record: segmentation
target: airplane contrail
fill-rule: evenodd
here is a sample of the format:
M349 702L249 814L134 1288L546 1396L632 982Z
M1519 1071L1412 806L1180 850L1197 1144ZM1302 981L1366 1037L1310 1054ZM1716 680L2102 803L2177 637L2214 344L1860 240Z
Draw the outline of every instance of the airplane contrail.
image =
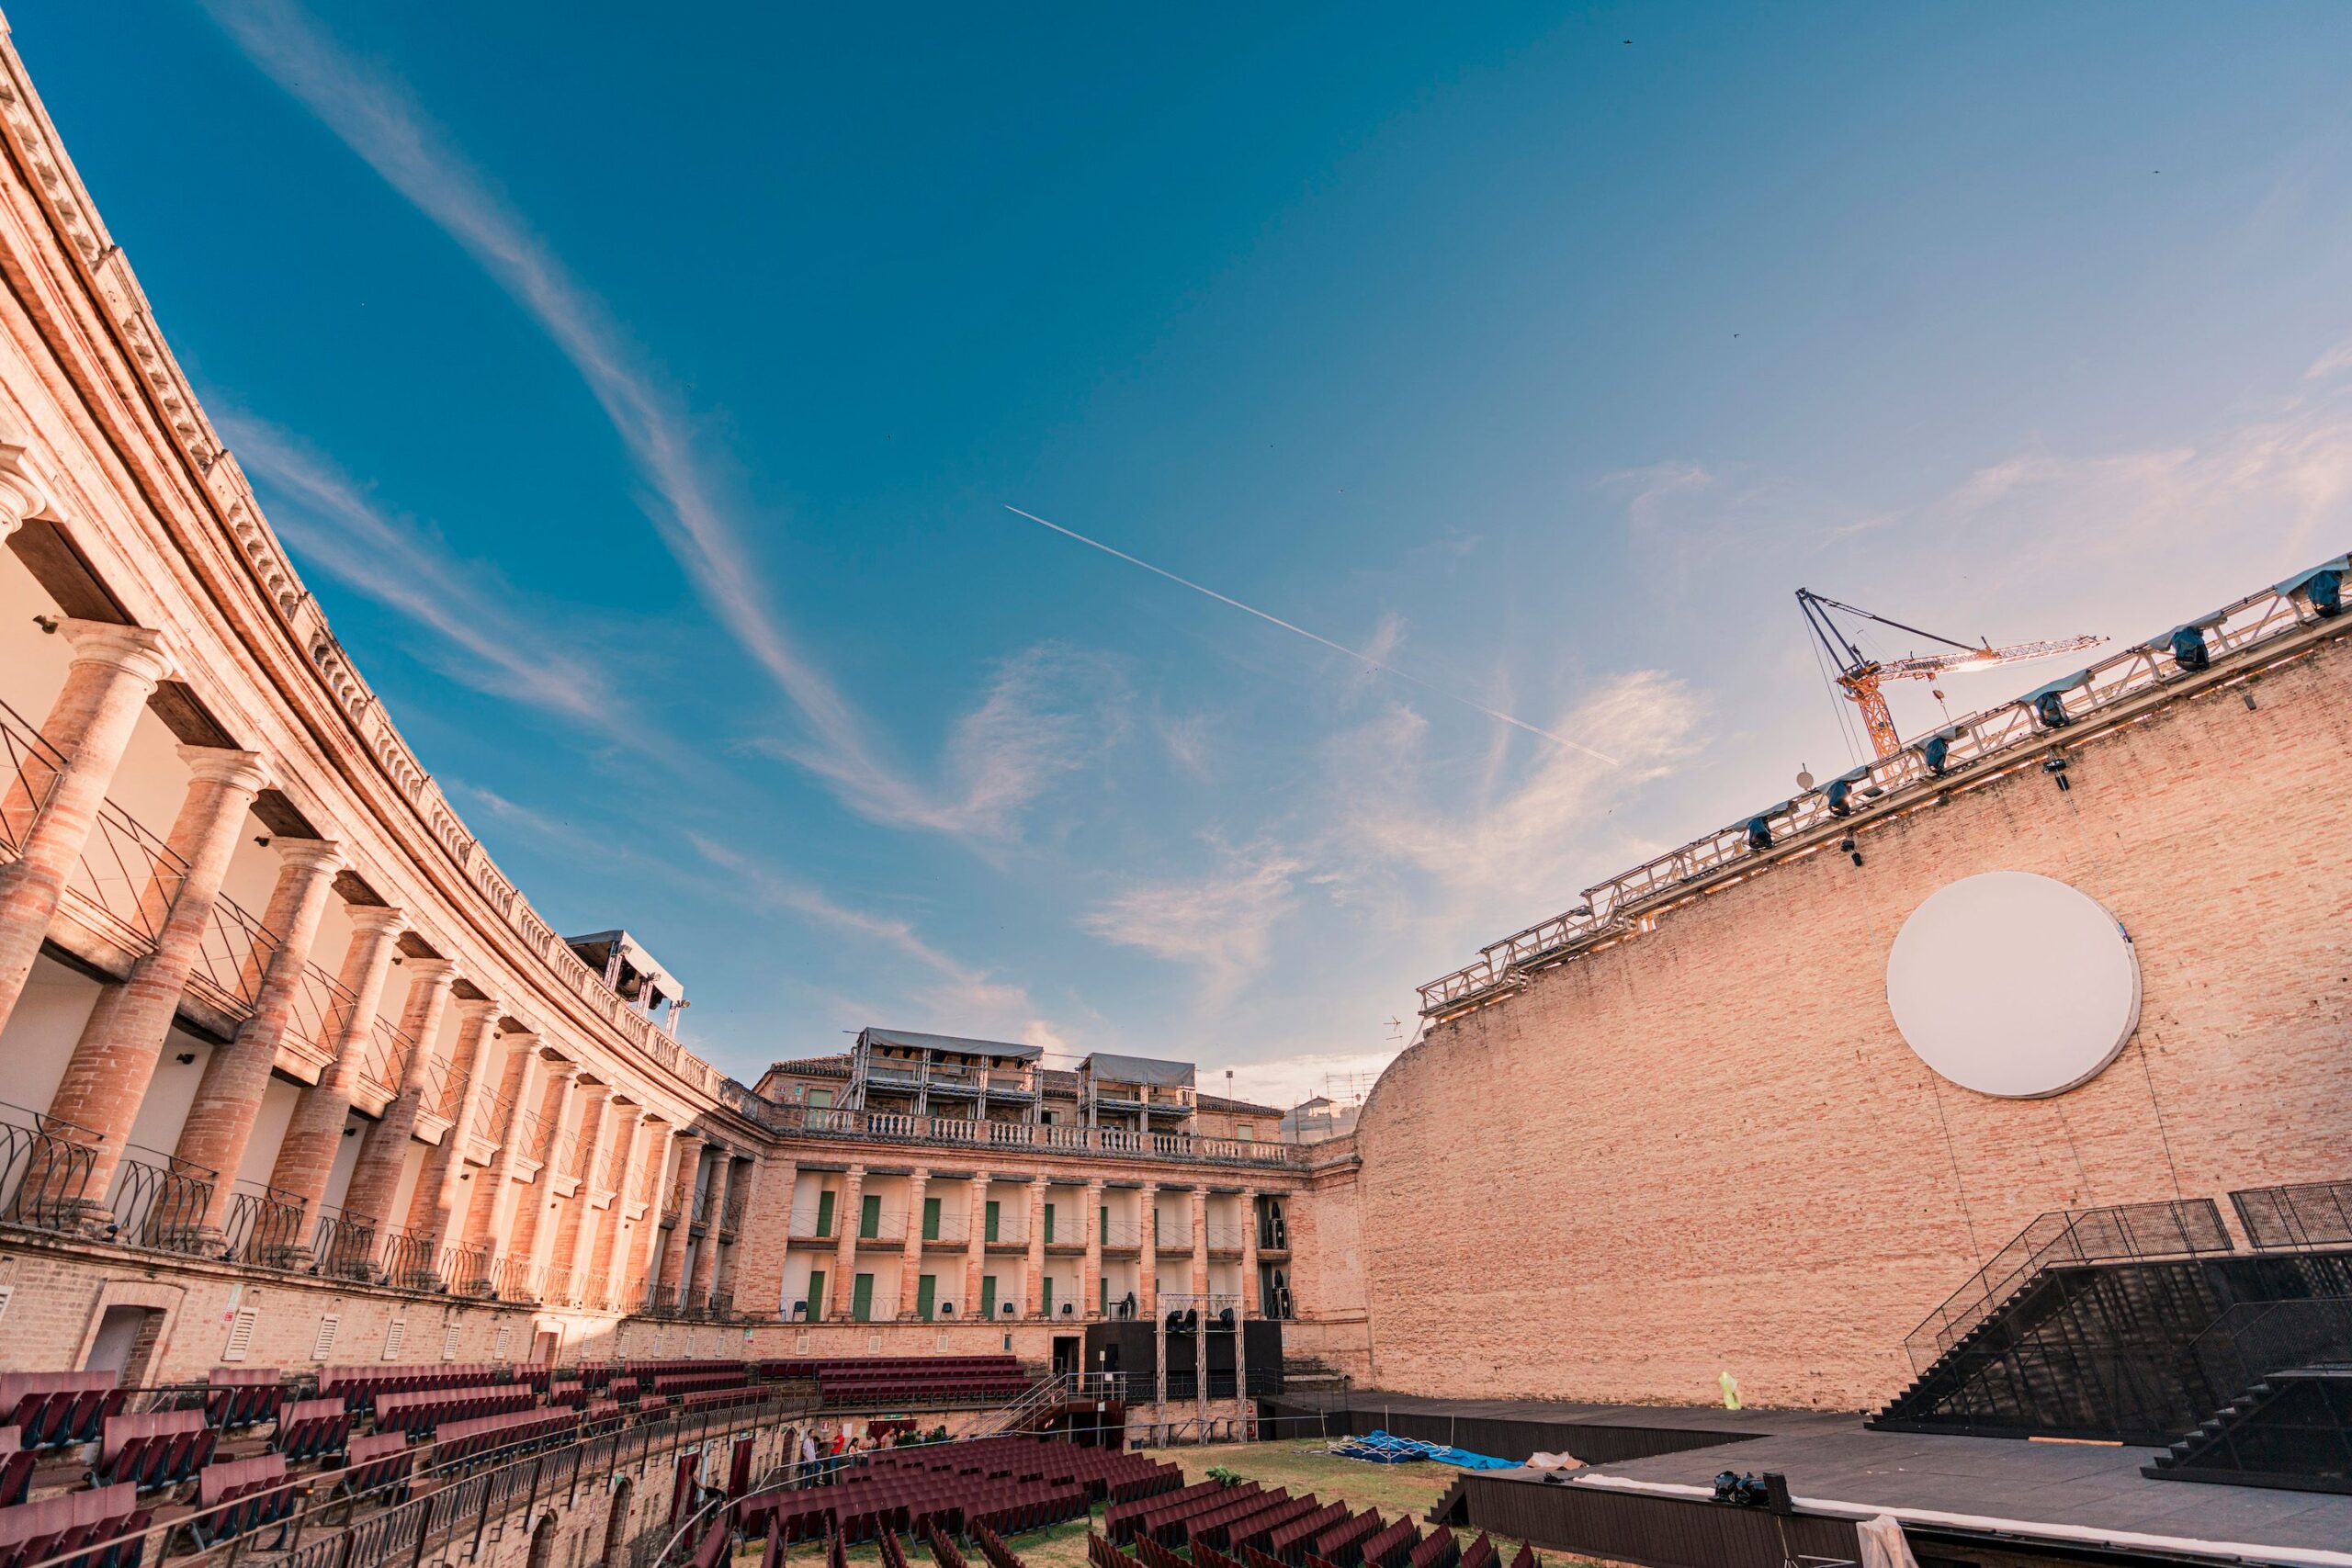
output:
M1372 668L1465 706L1493 719L1613 766L1621 765L1619 760L1583 743L1557 734L1477 702L1235 599L1007 502L1006 510L1072 539L1299 636Z

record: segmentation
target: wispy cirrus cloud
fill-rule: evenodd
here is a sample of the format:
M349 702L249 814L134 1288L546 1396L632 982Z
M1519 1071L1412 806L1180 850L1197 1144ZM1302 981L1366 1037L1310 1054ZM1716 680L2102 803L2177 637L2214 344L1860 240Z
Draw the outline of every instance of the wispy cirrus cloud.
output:
M451 237L537 322L582 376L649 489L645 510L703 604L797 710L811 739L780 751L821 777L854 809L880 823L952 832L999 832L1037 765L1025 737L1038 732L1007 709L982 708L951 740L951 771L965 773L961 794L935 796L886 759L860 715L803 649L761 590L761 578L718 463L706 448L682 398L527 220L503 198L398 81L351 55L296 0L202 0L206 9L252 62L307 108L398 192Z
M1195 969L1204 983L1200 1009L1214 1012L1262 971L1272 957L1274 927L1295 905L1295 888L1306 863L1289 852L1266 843L1241 848L1218 845L1216 869L1205 875L1130 886L1106 899L1082 916L1081 927L1098 937Z
M958 959L930 942L906 919L847 907L814 886L781 874L703 834L688 834L689 842L709 865L727 873L739 896L758 908L791 913L815 926L886 946L932 974L933 981L899 993L922 1017L899 1022L917 1022L959 1032L989 1029L1024 1042L1061 1050L1067 1043L1064 1033L1042 1015L1026 988Z
M218 417L224 434L243 465L278 501L272 521L304 558L439 636L459 656L446 667L469 685L514 699L621 739L642 742L614 681L585 655L560 649L541 628L522 629L498 595L485 590L480 570L457 560L426 529L379 506L362 486L288 432L240 410Z

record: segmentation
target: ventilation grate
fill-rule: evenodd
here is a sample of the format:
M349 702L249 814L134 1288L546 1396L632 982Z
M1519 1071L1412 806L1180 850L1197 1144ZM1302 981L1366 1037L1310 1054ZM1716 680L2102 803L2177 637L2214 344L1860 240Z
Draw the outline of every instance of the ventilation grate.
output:
M257 1324L258 1311L257 1306L241 1306L235 1311L221 1357L222 1362L237 1362L246 1359Z
M325 1362L333 1353L339 1328L339 1314L329 1314L321 1317L311 1357L315 1361Z

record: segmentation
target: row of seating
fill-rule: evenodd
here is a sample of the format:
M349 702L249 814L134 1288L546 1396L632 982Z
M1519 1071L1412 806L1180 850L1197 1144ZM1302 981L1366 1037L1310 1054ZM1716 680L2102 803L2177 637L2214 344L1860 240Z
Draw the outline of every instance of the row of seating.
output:
M1080 1447L1014 1434L954 1445L929 1452L920 1450L891 1451L873 1456L874 1468L990 1474L1008 1473L1018 1479L1075 1483L1085 1487L1091 1500L1122 1504L1177 1490L1183 1485L1181 1468L1120 1450ZM870 1430L879 1436L888 1427L912 1430L914 1422L874 1423Z
M1009 1354L990 1353L979 1355L885 1356L811 1358L806 1357L763 1359L755 1365L760 1377L775 1381L804 1381L817 1376L822 1371L849 1370L932 1371L1019 1371L1019 1358Z
M1114 1521L1126 1539L1148 1538L1171 1549L1183 1547L1191 1538L1190 1522L1231 1506L1241 1498L1259 1495L1261 1490L1256 1482L1243 1482L1228 1487L1211 1482L1187 1488L1173 1496L1154 1500L1158 1506Z
M974 1524L969 1533L992 1568L1026 1568L1020 1558L1011 1551L993 1529L985 1524Z
M1387 1529L1367 1539L1363 1545L1361 1561L1364 1568L1405 1568L1414 1550L1421 1544L1420 1534L1409 1517L1400 1517Z
M431 1461L436 1465L453 1464L490 1455L510 1458L535 1447L573 1440L582 1421L578 1412L566 1408L553 1411L534 1407L449 1423L436 1432Z
M1321 1558L1337 1568L1356 1568L1362 1560L1364 1544L1385 1528L1376 1512L1367 1510L1339 1526L1326 1530L1317 1536L1307 1554L1311 1558Z
M334 1473L331 1495L355 1498L373 1495L385 1504L404 1500L418 1451L410 1448L405 1434L389 1433L351 1438L347 1446L345 1468Z
M878 1404L906 1407L1003 1402L1022 1395L1031 1385L1031 1379L1017 1371L1011 1373L897 1374L823 1373L817 1378L821 1400L828 1407Z
M300 1502L310 1495L310 1487L288 1477L284 1456L272 1453L209 1466L199 1480L197 1515L189 1520L189 1533L201 1548L290 1518Z
M1295 1498L1278 1488L1265 1500L1211 1514L1196 1521L1192 1528L1193 1539L1224 1550L1238 1551L1245 1546L1266 1547L1274 1529L1314 1512L1319 1506L1313 1495Z
M536 1408L536 1396L527 1385L512 1383L383 1393L375 1395L375 1429L430 1435L443 1423Z
M137 1568L144 1554L152 1515L138 1506L135 1490L129 1482L51 1497L0 1511L0 1568L20 1568L80 1552L74 1568Z
M18 1429L20 1447L30 1450L65 1447L99 1440L106 1418L120 1413L128 1393L116 1386L116 1374L111 1371L0 1373L0 1422Z
M1458 1542L1450 1530L1438 1529L1411 1551L1408 1561L1411 1568L1456 1568L1460 1559Z
M211 1462L220 1434L207 1425L203 1409L110 1416L103 1427L99 1461L90 1473L94 1484L130 1483L140 1493L182 1484Z
M1333 1503L1283 1526L1272 1532L1264 1550L1266 1554L1283 1563L1296 1567L1317 1537L1331 1528L1346 1522L1351 1514L1345 1503Z
M214 1368L206 1378L209 1390L205 1400L206 1418L211 1426L223 1430L240 1430L275 1419L288 1396L278 1369Z
M750 1381L748 1375L739 1367L731 1370L703 1372L657 1375L652 1380L652 1391L657 1394L671 1395L746 1386Z

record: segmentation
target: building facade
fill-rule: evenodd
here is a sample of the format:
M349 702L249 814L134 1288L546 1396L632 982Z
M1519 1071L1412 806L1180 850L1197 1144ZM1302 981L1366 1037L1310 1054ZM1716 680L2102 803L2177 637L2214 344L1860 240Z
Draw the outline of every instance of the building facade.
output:
M678 1043L683 986L623 929L567 941L546 923L469 833L335 638L198 404L11 47L0 54L0 1314L14 1366L113 1365L133 1382L198 1374L225 1357L293 1367L354 1353L482 1358L1016 1348L1043 1362L1056 1327L1183 1294L1250 1312L1314 1310L1288 1271L1288 1207L1312 1182L1304 1156L1276 1140L1277 1111L1204 1098L1184 1084L1090 1076L1081 1094L1012 1046L965 1099L945 1065L910 1099L893 1096L888 1048L864 1081L773 1074L774 1101L729 1078Z

